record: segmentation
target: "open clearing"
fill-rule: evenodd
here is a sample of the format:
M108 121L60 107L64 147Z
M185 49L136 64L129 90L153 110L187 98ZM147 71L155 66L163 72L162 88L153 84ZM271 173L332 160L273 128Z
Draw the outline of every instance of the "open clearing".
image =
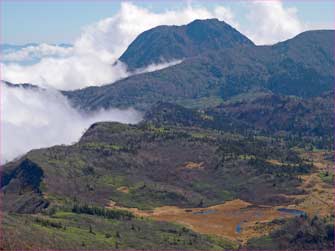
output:
M300 210L310 215L318 214L324 216L329 215L333 209L333 189L332 185L324 183L320 177L320 172L326 172L332 165L332 160L326 160L327 152L309 152L302 154L306 161L312 161L316 168L315 172L300 177L303 182L301 186L308 194L298 195L291 196L295 199L296 203L291 205L271 207L271 206L254 205L240 199L229 201L225 203L205 208L181 208L174 206L164 206L156 208L153 210L140 210L136 208L128 208L120 207L115 204L111 203L108 207L128 210L141 217L148 217L156 220L177 223L184 225L199 233L220 236L243 243L253 237L261 236L270 232L275 226L266 223L270 222L275 219L295 216L291 213L277 211L280 208L286 208L292 210ZM193 168L193 162L191 168Z
M132 212L137 216L146 217L161 221L173 222L181 224L186 226L197 232L204 234L216 235L243 242L250 238L264 234L264 231L254 227L255 225L271 221L277 218L291 216L290 214L279 212L277 209L281 207L256 206L244 201L237 199L221 204L205 208L180 208L173 206L165 206L156 208L153 210L140 210L136 208L125 208L116 206L112 206L113 208L126 209Z

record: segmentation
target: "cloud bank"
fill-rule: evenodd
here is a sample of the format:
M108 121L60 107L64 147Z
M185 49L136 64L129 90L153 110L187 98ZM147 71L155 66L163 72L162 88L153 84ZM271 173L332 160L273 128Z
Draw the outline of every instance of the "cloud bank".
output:
M133 109L121 110L117 109L101 110L92 114L83 114L71 107L66 98L58 92L53 90L44 90L36 88L10 87L1 83L1 114L2 118L1 127L1 147L2 151L1 156L1 163L11 160L25 153L29 150L61 144L69 144L78 140L82 134L92 123L100 121L116 121L124 123L137 123L142 119L142 115Z

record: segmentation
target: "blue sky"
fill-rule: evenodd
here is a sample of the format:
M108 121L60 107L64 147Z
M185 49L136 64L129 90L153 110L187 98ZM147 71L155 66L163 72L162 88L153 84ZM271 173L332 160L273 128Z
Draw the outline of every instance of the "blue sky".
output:
M1 19L2 43L22 44L32 42L63 43L71 43L80 34L81 28L107 17L109 17L116 13L120 7L120 1L109 1L105 0L95 1L84 0L86 1L74 0L70 1L60 0L51 0L47 1L37 0L33 1L1 0ZM294 7L298 10L297 15L303 22L311 24L333 27L334 23L334 1L330 0L326 0L304 1L300 0L290 1L283 1L285 7ZM244 12L243 1L192 1L192 5L201 5L209 8L213 8L218 5L222 4L227 7L231 8L238 21L243 25L244 19ZM156 12L161 12L167 9L175 9L186 5L188 1L143 1L133 1L137 5L146 7Z

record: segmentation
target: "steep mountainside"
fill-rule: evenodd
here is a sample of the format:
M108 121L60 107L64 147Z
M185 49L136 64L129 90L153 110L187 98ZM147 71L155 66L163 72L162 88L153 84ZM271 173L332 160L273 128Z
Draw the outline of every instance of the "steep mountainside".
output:
M225 49L203 54L196 57L187 59L182 63L159 71L137 75L119 81L113 84L97 87L91 87L71 92L64 92L76 106L89 110L98 109L102 107L123 107L134 106L141 109L147 109L158 101L177 103L188 106L195 106L202 107L215 105L234 96L256 90L269 90L276 94L293 95L305 98L318 96L325 92L332 90L334 79L334 47L334 31L308 31L294 38L272 46L254 46Z
M137 68L142 68L151 64L156 64L162 62L167 62L176 59L183 59L201 54L208 51L234 47L239 46L252 46L253 42L226 23L215 19L210 19L206 20L195 20L187 25L179 26L159 26L142 33L134 40L120 58L120 60L126 64L131 71Z
M291 201L282 194L302 193L298 187L299 181L296 174L309 172L311 166L299 163L299 157L293 152L268 139L257 140L247 137L221 134L198 128L168 127L157 127L147 124L132 126L115 123L102 123L92 125L77 144L70 146L58 146L42 150L32 151L22 159L5 166L2 181L5 193L4 207L8 210L20 212L35 211L54 203L53 198L60 198L105 206L112 200L123 206L147 208L163 205L191 206L217 204L237 197L254 203L271 204L284 203ZM285 181L280 177L272 174L283 172L286 167L280 167L267 162L267 159L277 159L299 164L286 171ZM117 190L121 186L127 186L130 192L126 194ZM199 167L195 168L189 167L189 163L194 163ZM261 197L256 194L261 190L266 192ZM35 172L27 174L28 168ZM254 156L246 159L242 156Z

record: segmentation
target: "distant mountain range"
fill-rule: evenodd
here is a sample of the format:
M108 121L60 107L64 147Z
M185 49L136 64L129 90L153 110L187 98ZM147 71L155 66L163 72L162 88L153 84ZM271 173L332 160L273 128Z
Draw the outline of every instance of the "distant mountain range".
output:
M28 89L41 89L41 87L27 83L14 84L7 81L1 81L1 84L3 84L8 87L13 88L20 88L20 87Z
M74 105L83 109L88 110L111 107L125 107L132 106L145 110L157 102L162 101L177 103L182 105L202 107L216 105L237 95L245 94L251 91L270 91L276 94L285 95L292 95L304 98L318 96L333 89L334 75L334 46L334 31L328 30L308 31L286 41L270 46L256 46L247 38L224 22L210 19L211 20L198 20L186 26L167 26L159 27L143 33L132 43L120 59L132 69L159 62L160 59L171 60L176 57L185 59L182 63L159 71L137 75L109 84L99 87L90 87L75 91L64 92ZM191 32L194 27L199 27L201 36L197 37ZM168 37L169 45L164 42Z

